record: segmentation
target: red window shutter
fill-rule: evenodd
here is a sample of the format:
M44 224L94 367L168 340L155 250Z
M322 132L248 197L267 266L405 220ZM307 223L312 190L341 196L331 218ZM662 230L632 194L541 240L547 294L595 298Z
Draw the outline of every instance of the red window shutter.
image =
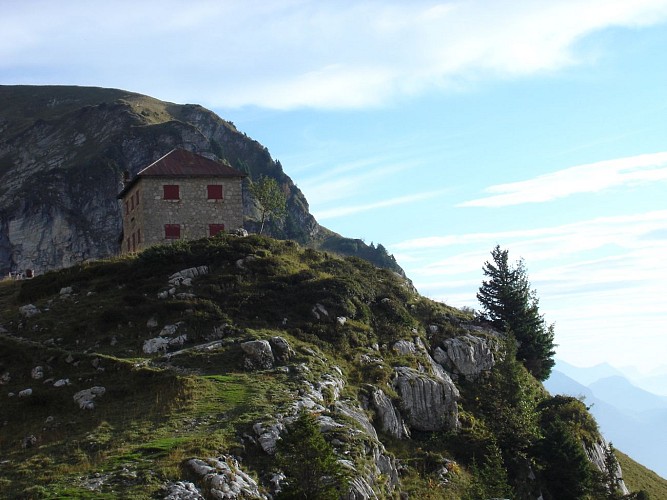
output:
M163 185L163 199L168 200L176 200L180 199L179 185Z
M223 186L221 185L209 185L207 186L208 194L208 199L211 200L222 200L223 198Z
M209 224L209 236L212 237L218 234L219 233L224 232L224 224Z
M165 239L180 239L180 225L178 224L165 224Z

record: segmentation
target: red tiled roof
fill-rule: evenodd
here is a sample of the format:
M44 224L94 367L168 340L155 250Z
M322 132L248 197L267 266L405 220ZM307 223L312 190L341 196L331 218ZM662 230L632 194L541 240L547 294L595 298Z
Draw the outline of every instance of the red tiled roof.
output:
M132 186L142 177L216 177L239 178L246 177L246 174L220 162L209 159L197 154L181 149L174 149L161 158L142 170L128 183L117 197L118 199L122 199Z
M218 177L245 177L245 174L229 166L194 153L181 149L174 149L161 158L138 173L136 177L163 176L171 176L186 177L195 176Z

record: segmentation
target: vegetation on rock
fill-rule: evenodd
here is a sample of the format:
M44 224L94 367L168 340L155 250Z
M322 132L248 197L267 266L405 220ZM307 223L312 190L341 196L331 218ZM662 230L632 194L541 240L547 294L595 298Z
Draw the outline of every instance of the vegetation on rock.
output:
M257 483L262 496L276 493L275 482L297 487L301 470L289 466L296 456L315 452L313 477L336 476L343 466L350 481L321 481L319 486L347 484L346 492L392 499L405 492L414 498L453 499L489 494L520 498L557 495L560 457L582 458L587 441L600 438L584 407L572 401L551 398L515 356L510 338L475 321L473 315L419 296L406 278L354 257L342 258L285 241L258 236L219 235L213 238L154 247L137 255L80 265L20 282L0 282L0 423L0 490L10 498L152 498L178 487L207 489L223 481L224 467L215 469L221 481L193 473L187 464L197 464L200 471L216 463L237 466ZM453 374L460 395L450 392L459 408L456 426L428 432L412 427L409 435L391 436L381 429L399 428L408 418L386 428L381 419L407 417L409 411L393 383L407 369L433 381L428 390L439 390L448 376L432 356L448 346L447 340L472 335L494 349L495 365L470 378ZM82 409L73 396L97 387L91 408ZM590 498L605 498L596 484L581 483ZM382 390L385 415L368 397ZM592 480L603 486L603 479L593 474ZM432 393L434 402L446 393Z

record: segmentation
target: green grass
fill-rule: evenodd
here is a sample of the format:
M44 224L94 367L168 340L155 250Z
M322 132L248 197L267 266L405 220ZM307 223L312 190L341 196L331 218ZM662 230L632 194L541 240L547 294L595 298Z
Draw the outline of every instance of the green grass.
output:
M615 450L617 458L621 466L625 483L630 491L635 492L642 490L648 493L651 500L656 500L667 499L667 481L656 473L640 464L619 450Z

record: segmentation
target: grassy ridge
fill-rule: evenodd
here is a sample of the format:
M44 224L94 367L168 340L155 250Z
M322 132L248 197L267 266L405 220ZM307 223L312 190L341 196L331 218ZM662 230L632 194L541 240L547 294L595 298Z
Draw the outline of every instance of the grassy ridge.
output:
M623 471L623 477L626 484L631 491L638 491L642 490L648 493L650 499L654 500L667 499L667 481L656 473L635 461L625 454L616 449L616 455Z

